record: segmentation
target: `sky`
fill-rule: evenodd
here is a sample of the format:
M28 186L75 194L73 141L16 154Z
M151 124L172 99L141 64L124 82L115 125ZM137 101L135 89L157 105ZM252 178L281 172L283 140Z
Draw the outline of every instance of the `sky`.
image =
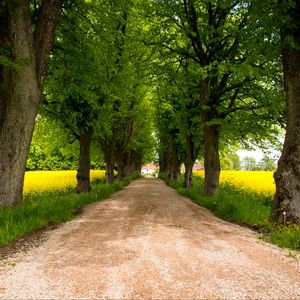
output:
M239 156L242 161L246 156L254 158L258 162L262 159L264 155L263 151L257 148L257 149L253 151L243 150L238 150L237 153ZM269 150L271 154L267 156L269 156L276 159L276 161L278 160L280 156L280 152L273 150Z

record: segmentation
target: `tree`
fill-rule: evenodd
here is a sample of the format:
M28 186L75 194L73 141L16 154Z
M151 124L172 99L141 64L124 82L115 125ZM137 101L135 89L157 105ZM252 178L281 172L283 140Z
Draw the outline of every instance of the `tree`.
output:
M240 170L241 168L241 162L239 157L238 154L237 154L233 152L229 150L231 149L225 149L225 151L222 151L221 162L221 169L224 170Z
M278 9L281 15L280 20L282 21L281 28L282 52L282 58L284 77L284 82L287 111L287 119L286 134L282 154L279 161L277 170L274 175L276 187L276 191L272 211L272 219L277 222L282 223L286 220L300 224L300 174L299 170L300 162L300 93L299 85L300 79L300 5L299 1L292 1L278 0Z
M243 166L244 166L243 168L248 171L252 171L257 169L257 163L255 159L256 158L246 156L243 160Z
M280 94L280 88L275 87L274 82L278 80L276 76L279 64L273 46L279 37L267 30L261 25L254 12L258 5L257 1L204 1L184 0L182 1L153 1L149 13L160 26L154 30L149 44L159 45L179 58L192 60L198 73L199 95L203 132L205 176L204 192L206 196L210 196L217 192L219 183L220 167L219 147L223 132L224 125L228 125L232 118L242 114L254 114L262 109L269 116L266 120L276 123L277 112L270 121L273 111L272 104L276 103L280 97L275 98L275 94ZM248 132L252 130L252 125L248 124ZM160 39L154 36L160 31Z
M181 101L180 118L180 124L179 126L184 143L184 160L183 160L185 169L184 178L184 187L188 188L192 187L192 173L194 164L199 155L201 148L203 145L203 136L201 130L202 125L200 117L200 109L198 101L198 95L199 85L194 83L197 82L194 77L197 75L193 70L193 68L186 59L186 63L182 62L183 68L182 77L180 81L180 85L182 92L183 96L180 97Z
M276 165L275 160L270 157L265 154L264 156L258 164L259 165L259 169L267 171L275 171L277 166Z
M118 168L118 178L122 179L134 171L140 169L143 158L137 151L141 132L146 132L141 121L148 119L148 108L144 100L145 90L143 79L144 70L143 63L145 46L140 50L140 44L136 42L137 33L133 26L136 22L134 9L132 4L124 1L108 1L88 3L84 1L76 1L62 18L52 58L50 70L45 91L46 96L45 109L52 117L59 120L80 142L80 157L77 177L78 181L77 192L89 191L90 146L93 134L95 140L98 140L105 158L107 183L111 183L114 178L114 168L116 163Z
M90 23L87 21L90 11L95 7L82 1L70 6L67 12L62 18L58 31L57 38L50 63L49 74L46 81L45 93L46 97L43 107L43 112L62 124L78 141L80 145L79 154L79 162L77 172L77 185L76 190L78 193L91 191L90 180L90 151L92 139L95 129L103 129L105 124L104 104L105 98L102 86L100 84L102 76L102 60L99 61L97 50L97 36L94 31L90 29Z
M21 204L22 198L23 184L27 158L35 122L41 100L41 91L45 74L47 70L48 60L54 38L55 30L59 18L60 0L52 0L42 1L35 26L31 23L30 8L30 2L26 0L18 1L1 1L0 16L1 29L0 34L0 136L0 206Z
M37 119L36 123L30 148L30 150L26 168L28 170L73 170L77 168L79 159L79 142L73 138L75 137L69 133L61 123L43 116L39 115Z
M157 132L159 161L159 174L166 174L170 178L177 180L179 179L181 166L184 159L184 141L181 134L179 126L179 117L180 105L178 100L180 96L176 92L176 90L172 90L172 93L169 93L169 87L167 82L166 86L161 85L161 86L157 91L156 102L155 120Z
M145 82L146 66L147 59L150 54L148 49L139 40L139 24L140 18L138 14L136 3L125 1L109 1L102 3L101 9L102 15L101 21L105 24L105 30L102 35L102 45L100 49L105 49L100 53L104 58L105 71L106 93L107 97L106 101L110 103L108 131L100 136L100 143L105 159L107 168L106 173L106 179L108 183L112 183L114 176L114 166L117 165L118 171L118 178L122 179L127 176L134 170L140 169L142 160L141 153L136 153L136 147L140 142L141 135L146 134L151 141L151 136L147 130L142 130L141 121L145 122L148 118L148 106L146 97L147 91L147 83ZM113 43L114 47L110 47Z

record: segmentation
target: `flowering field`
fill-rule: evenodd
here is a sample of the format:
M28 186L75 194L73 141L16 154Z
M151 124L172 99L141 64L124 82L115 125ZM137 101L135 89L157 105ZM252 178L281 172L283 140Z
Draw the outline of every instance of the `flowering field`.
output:
M49 191L53 190L66 189L70 187L75 187L77 183L76 179L76 175L77 171L29 171L25 173L24 192L25 194L33 192L38 192ZM91 170L91 181L98 179L104 178L105 174L105 170Z
M252 190L256 192L270 194L275 194L275 186L273 176L274 171L233 171L226 170L222 171L221 170L220 183L228 182L230 184L243 189ZM195 171L194 174L196 176L204 177L204 171Z

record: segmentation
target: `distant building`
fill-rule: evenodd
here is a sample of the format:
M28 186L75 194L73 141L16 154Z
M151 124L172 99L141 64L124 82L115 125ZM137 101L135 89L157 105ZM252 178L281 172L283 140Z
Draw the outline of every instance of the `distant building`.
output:
M151 174L156 172L157 170L158 172L159 167L158 165L153 163L148 163L150 164L147 164L143 166L141 171L143 175L144 174Z
M202 164L200 163L195 163L193 167L193 171L197 171L202 170L204 169Z

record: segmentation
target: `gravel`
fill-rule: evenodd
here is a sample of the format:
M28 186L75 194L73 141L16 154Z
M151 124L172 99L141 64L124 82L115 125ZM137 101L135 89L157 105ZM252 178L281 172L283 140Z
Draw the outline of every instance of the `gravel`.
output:
M259 240L255 232L237 225L225 222L213 216L209 211L194 204L189 200L176 194L176 192L157 179L139 179L108 200L90 205L76 219L46 233L39 242L24 250L14 251L9 255L2 256L0 264L0 299L178 299L300 299L300 278L299 253L295 253L295 257L290 257L287 251Z

